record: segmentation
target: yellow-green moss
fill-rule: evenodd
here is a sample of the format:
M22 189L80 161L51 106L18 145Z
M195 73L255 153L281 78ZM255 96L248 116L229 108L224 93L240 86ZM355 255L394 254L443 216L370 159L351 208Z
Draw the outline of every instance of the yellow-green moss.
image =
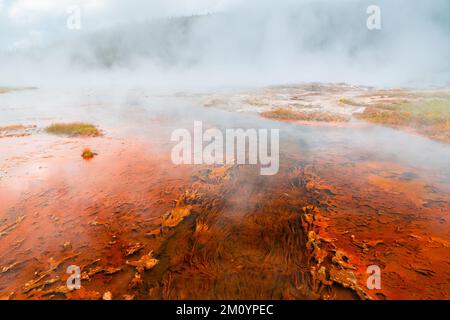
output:
M72 123L55 123L46 128L46 132L53 134L63 135L76 136L96 136L100 135L100 132L96 126L89 123L76 122Z

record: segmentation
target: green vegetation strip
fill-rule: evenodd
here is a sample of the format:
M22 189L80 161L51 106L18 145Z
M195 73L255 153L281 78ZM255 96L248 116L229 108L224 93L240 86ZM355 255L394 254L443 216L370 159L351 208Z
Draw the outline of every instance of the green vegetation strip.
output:
M77 136L96 136L100 135L100 132L95 125L88 123L78 122L73 123L57 123L53 124L46 128L47 133L62 135Z

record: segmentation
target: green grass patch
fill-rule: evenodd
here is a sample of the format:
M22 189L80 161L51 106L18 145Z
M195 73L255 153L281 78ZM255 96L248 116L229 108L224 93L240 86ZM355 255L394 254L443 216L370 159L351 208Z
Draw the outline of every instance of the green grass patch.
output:
M410 118L430 125L442 123L448 126L450 117L450 99L432 99L421 102L409 103L402 104L396 107L394 105L393 110L396 111L401 112L406 118Z
M91 136L89 137L98 136L101 134L99 130L95 125L89 123L77 122L72 123L55 123L46 128L46 132L53 134L61 135L78 136Z
M369 114L367 114L369 120L371 119L377 122L413 122L417 124L430 125L440 125L449 126L450 118L450 99L428 99L430 100L417 101L394 105L396 104L391 105L379 106L372 113L368 107Z
M330 113L320 112L302 112L294 110L288 107L279 107L272 110L260 113L260 115L266 118L273 119L289 121L303 121L326 122L344 122L348 121L348 118L340 115Z
M396 104L377 105L376 107L367 107L365 111L359 117L365 120L376 123L397 126L409 127L430 137L443 141L450 142L450 98L432 98L430 99L422 99L404 103Z

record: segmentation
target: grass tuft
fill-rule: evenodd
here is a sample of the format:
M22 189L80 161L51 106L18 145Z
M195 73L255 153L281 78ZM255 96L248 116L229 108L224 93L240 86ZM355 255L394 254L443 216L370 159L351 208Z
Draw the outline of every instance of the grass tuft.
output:
M91 151L92 150L88 148L84 148L82 153L82 157L86 160L92 159L93 157L97 155L97 154Z
M74 136L78 136L93 137L98 136L101 134L99 130L95 125L89 123L75 122L73 123L57 123L53 124L46 128L46 132L53 134L64 135Z
M261 113L261 116L271 119L283 120L288 121L306 121L329 122L345 122L349 119L340 115L322 112L302 112L291 109L293 108L280 107L275 109Z

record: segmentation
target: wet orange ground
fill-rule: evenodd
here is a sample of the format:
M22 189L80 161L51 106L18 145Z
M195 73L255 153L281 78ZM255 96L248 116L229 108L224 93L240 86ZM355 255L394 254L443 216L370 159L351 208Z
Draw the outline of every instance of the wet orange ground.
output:
M351 263L356 267L359 283L365 285L367 277L366 270L368 265L378 265L382 272L382 290L366 291L372 297L382 299L449 299L450 251L450 231L448 217L450 210L450 202L448 180L430 179L432 173L389 163L365 161L349 162L330 159L325 163L318 161L305 168L310 187L326 195L320 206L324 215L329 218L325 232L326 236L333 239L336 246L348 254Z
M185 189L190 176L185 168L176 169L166 165L168 161L138 142L124 142L106 138L91 139L61 138L56 139L31 137L29 141L14 139L0 141L2 149L23 142L20 154L6 159L6 166L9 176L1 181L0 196L1 227L0 234L0 285L2 296L11 296L15 298L47 298L52 296L45 293L51 283L57 286L64 284L67 277L65 271L68 265L78 265L85 271L100 266L110 268L118 277L113 282L111 275L106 275L104 270L97 273L95 279L83 281L83 289L70 294L74 297L95 297L96 293L89 288L103 289L106 284L114 292L125 292L128 282L126 277L133 276L132 268L118 272L113 268L122 268L127 258L124 254L131 246L144 241L146 246L139 251L149 251L158 247L160 241L146 238L145 234L157 227L162 214L172 207L172 200ZM80 156L85 144L91 146L98 156L88 162ZM36 287L32 280L45 275ZM38 147L31 139L39 140ZM14 168L7 168L9 162Z
M1 156L0 205L0 296L4 299L164 299L353 299L361 298L384 299L449 299L450 285L450 230L449 226L450 198L449 182L438 174L394 163L344 157L340 153L309 157L293 151L282 155L280 173L275 176L259 176L259 168L250 166L211 167L203 166L175 166L170 162L170 148L154 137L151 142L132 138L122 139L108 136L88 139L66 138L35 134L30 136L0 139L0 150L10 150ZM81 267L81 290L69 291L66 286L67 268L70 264ZM381 290L368 290L366 268L374 264L381 268ZM88 146L99 155L88 161L80 157L83 148Z

